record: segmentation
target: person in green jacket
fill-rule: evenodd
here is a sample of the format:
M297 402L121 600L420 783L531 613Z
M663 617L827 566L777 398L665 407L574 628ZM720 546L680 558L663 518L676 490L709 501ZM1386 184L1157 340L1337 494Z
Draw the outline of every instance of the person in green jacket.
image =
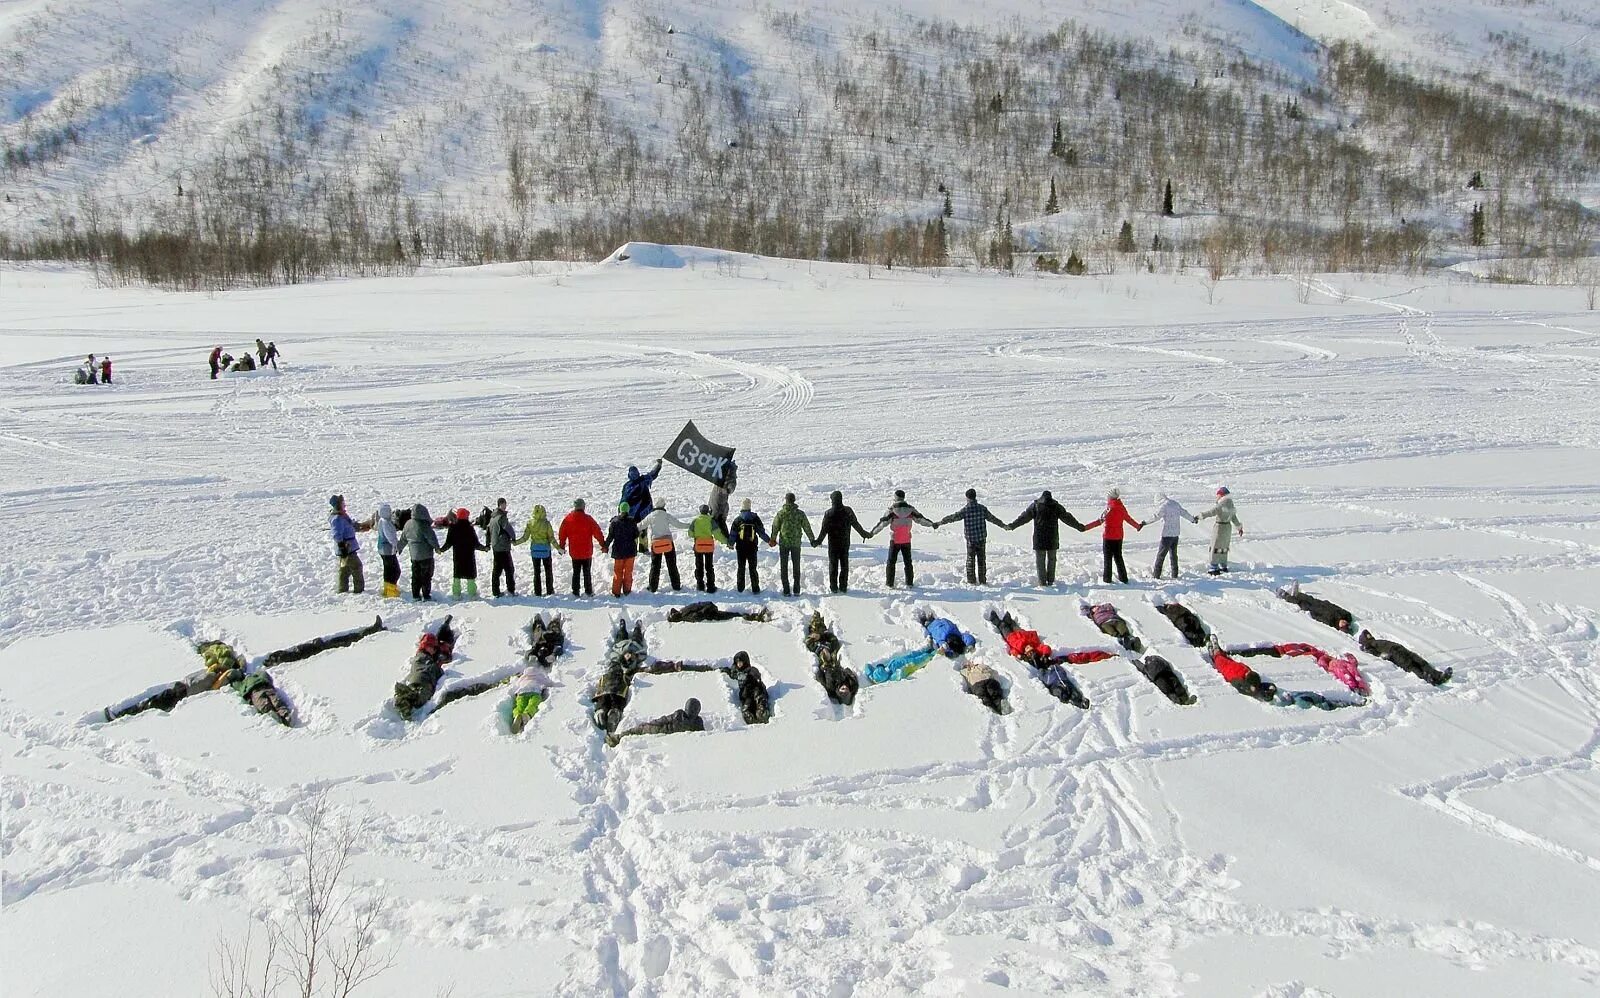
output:
M728 544L726 536L717 524L710 507L707 503L700 508L700 514L691 523L689 530L694 550L696 587L700 592L716 593L713 559L716 543Z
M800 576L800 549L802 533L807 541L815 546L816 538L808 516L797 506L795 494L791 492L785 494L784 503L772 521L772 535L776 538L780 557L780 570L784 596L799 595L801 591Z
M555 529L548 518L544 505L536 505L521 535L515 540L517 544L528 543L530 556L533 566L534 592L536 596L553 595L553 572L552 551L556 541Z

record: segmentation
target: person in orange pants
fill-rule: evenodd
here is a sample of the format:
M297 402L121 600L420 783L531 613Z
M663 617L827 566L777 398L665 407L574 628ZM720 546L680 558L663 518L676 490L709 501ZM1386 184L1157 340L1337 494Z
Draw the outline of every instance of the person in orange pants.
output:
M633 593L633 586L635 561L638 551L639 525L632 517L627 502L618 505L618 513L609 523L603 543L613 560L612 595L617 598Z

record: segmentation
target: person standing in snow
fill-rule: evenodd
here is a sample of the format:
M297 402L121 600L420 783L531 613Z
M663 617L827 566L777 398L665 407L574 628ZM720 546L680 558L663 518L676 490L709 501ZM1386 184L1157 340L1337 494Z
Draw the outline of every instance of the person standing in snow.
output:
M553 575L552 552L556 542L555 529L549 521L544 505L536 505L521 535L514 542L518 544L528 543L533 572L534 596L553 595Z
M84 369L88 371L88 384L99 384L98 369L98 365L95 357L92 353L87 356L86 364Z
M363 532L375 529L378 533L378 551L383 568L383 578L382 597L396 599L399 595L398 584L400 569L398 557L399 547L399 533L395 525L390 504L381 502L371 517L355 525L356 531Z
M1224 486L1216 491L1217 503L1210 509L1199 514L1199 519L1215 518L1216 522L1211 552L1211 560L1208 574L1217 575L1229 571L1228 562L1232 537L1235 532L1242 538L1244 534L1243 524L1238 517L1229 489Z
M621 491L621 501L629 504L631 517L637 522L641 522L652 513L655 508L650 490L652 485L662 470L662 460L658 458L649 473L641 473L636 466L630 466L627 470L627 479Z
M1007 525L991 513L986 506L978 502L976 489L969 488L966 492L967 503L961 509L938 521L937 527L961 521L966 542L966 580L969 585L976 584L987 585L986 570L986 553L987 525L992 524L1007 530Z
M112 384L112 362L110 356L103 356L100 363L101 380L102 384L108 385Z
M717 592L714 575L714 551L717 543L727 544L727 535L717 526L708 503L700 508L700 514L691 523L689 528L692 540L695 559L696 590L707 593Z
M765 541L769 547L775 543L767 532L761 517L753 512L751 500L745 498L741 505L741 512L732 523L732 537L735 547L737 566L737 590L742 593L745 588L746 569L749 574L751 591L757 594L761 592L756 560L760 542Z
M1033 547L1036 558L1037 577L1041 586L1054 586L1056 577L1057 555L1060 545L1060 525L1065 524L1081 532L1087 529L1053 497L1050 490L1045 490L1029 507L1006 527L1009 531L1029 522L1033 523Z
M411 562L410 584L413 601L433 601L432 582L435 569L435 553L442 549L433 525L431 516L425 505L418 503L412 507L411 516L400 530L399 538Z
M345 510L345 501L342 495L336 494L330 497L330 535L334 543L338 559L337 592L343 594L351 590L358 595L364 592L364 577L362 564L358 553L360 546L356 536L355 525Z
M222 365L222 348L219 346L215 346L209 357L210 376L212 380L216 380Z
M673 516L666 511L665 502L655 501L654 510L639 523L648 541L651 556L649 590L653 593L658 590L662 563L666 564L672 589L676 592L681 590L681 582L677 564L675 546L672 529L688 529L690 524Z
M1160 580L1163 576L1162 569L1164 560L1170 559L1173 580L1178 577L1177 549L1183 520L1198 523L1199 519L1168 495L1163 494L1156 516L1162 523L1162 534L1153 570L1153 577Z
M829 510L823 514L813 547L825 539L828 545L828 568L830 592L842 593L848 591L849 554L852 528L865 540L871 536L861 525L853 508L844 504L841 491L836 490L831 493Z
M869 538L887 526L890 530L890 542L886 567L886 583L889 588L895 588L897 555L903 561L907 588L914 588L914 581L911 545L913 525L919 523L936 529L936 524L921 514L905 500L905 491L895 490L894 501L869 534Z
M489 549L481 541L471 521L471 515L466 508L458 508L446 528L446 538L440 550L451 549L453 566L452 599L457 600L461 599L462 583L466 584L467 598L478 599L476 552Z
M265 343L261 338L257 338L255 341L259 367L265 367L267 360L267 349Z
M1141 531L1146 524L1131 517L1120 498L1120 491L1114 488L1109 491L1106 507L1099 518L1083 526L1085 530L1103 526L1103 581L1109 585L1112 580L1112 570L1114 564L1119 582L1126 584L1128 580L1123 557L1124 525L1130 525Z
M721 478L712 485L708 501L711 515L719 530L725 535L729 535L729 507L731 493L736 489L737 467L730 457L726 464Z
M627 502L619 502L617 515L612 518L602 542L613 559L612 594L615 599L633 592L635 562L639 549L640 527L632 517Z
M275 343L269 341L266 348L265 361L263 365L269 363L275 372L278 368L276 361L280 355L279 351Z
M487 524L488 546L492 558L491 589L493 597L501 596L501 579L505 579L505 590L508 595L516 595L514 562L512 553L516 540L516 531L509 521L507 500L499 497L496 507Z
M791 492L785 495L784 503L774 518L772 532L776 539L779 553L783 595L800 595L800 539L802 534L815 547L816 538L807 515L797 507L795 494Z
M584 596L593 596L592 575L592 563L595 542L605 544L605 536L595 519L585 511L585 499L579 498L574 500L572 511L562 520L558 535L558 545L571 559L571 594L577 597L581 578Z

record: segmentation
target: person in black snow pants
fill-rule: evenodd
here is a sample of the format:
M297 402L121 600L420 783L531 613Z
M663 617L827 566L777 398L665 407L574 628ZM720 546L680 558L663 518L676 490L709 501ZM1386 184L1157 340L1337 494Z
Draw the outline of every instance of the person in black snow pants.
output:
M850 533L853 528L864 540L870 536L860 523L853 508L844 504L842 492L835 490L830 495L831 507L823 514L818 531L818 540L812 542L816 547L825 539L828 546L828 566L830 591L836 593L848 592L849 553L851 541Z
M512 554L516 532L509 520L507 500L502 498L497 500L496 510L489 520L487 530L492 561L491 589L494 597L501 596L501 582L503 577L507 595L516 595L516 583L514 563Z
M870 533L869 538L887 526L890 531L890 542L886 564L886 584L891 589L895 587L897 556L903 561L907 588L914 587L911 541L913 526L918 523L935 529L937 524L925 517L905 500L905 491L896 489L893 503Z
M432 601L432 583L435 567L435 553L442 549L433 525L431 516L425 506L419 503L413 506L410 517L401 529L399 539L411 562L411 591L413 601Z
M991 524L1008 530L1007 524L994 516L986 506L978 502L976 490L970 488L965 492L967 503L961 509L938 521L937 527L961 521L966 542L966 580L968 584L987 585L986 566L987 525Z
M1008 525L1006 529L1014 529L1028 522L1033 522L1033 547L1035 552L1038 581L1041 586L1054 586L1056 578L1057 553L1060 546L1060 525L1064 524L1081 532L1088 529L1055 500L1049 490L1045 490L1026 510Z
M744 592L746 573L748 569L751 591L757 594L761 593L756 558L760 543L764 541L771 547L774 542L767 532L761 518L752 509L752 503L748 498L742 501L740 514L733 520L731 537L735 547L737 563L737 591Z

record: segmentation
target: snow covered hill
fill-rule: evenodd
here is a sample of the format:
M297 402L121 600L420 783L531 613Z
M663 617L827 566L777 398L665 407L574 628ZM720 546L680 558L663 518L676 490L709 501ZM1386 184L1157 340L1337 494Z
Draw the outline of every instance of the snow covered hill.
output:
M0 540L0 959L7 996L208 994L218 946L289 910L317 800L356 825L348 883L382 902L373 941L396 965L359 994L1591 995L1600 983L1600 629L1599 325L1574 290L1340 277L1202 282L1159 275L1083 281L794 263L684 247L633 246L603 265L516 265L198 296L95 287L82 272L9 268L0 273L0 490L9 526ZM604 743L586 717L616 602L556 596L437 603L336 596L324 514L335 491L361 516L378 503L566 508L579 496L602 515L629 464L653 459L686 418L740 451L740 490L768 520L787 490L816 518L835 487L871 522L900 487L931 517L955 511L967 486L1008 520L1045 488L1086 520L1115 485L1139 518L1166 492L1196 509L1227 483L1247 527L1228 577L1205 577L1203 528L1185 528L1181 580L1152 583L1153 528L1129 535L1130 586L1101 584L1097 539L1068 532L1058 587L1036 586L1028 531L991 530L988 589L963 582L960 527L916 531L917 590L884 588L882 536L856 545L850 594L825 597L821 552L804 552L805 597L776 598L774 555L760 555L770 623L669 624L692 591L626 600L655 655L724 664L744 648L772 684L773 722L749 726L718 674L639 676L626 724L701 699L709 731ZM572 654L556 663L554 696L519 737L504 733L499 689L404 723L385 706L423 627L452 612L462 633L447 682L515 667L533 614L554 609L571 621ZM1267 706L1233 692L1155 609L1156 598L1181 598L1229 645L1300 640L1358 656L1372 699L1334 712ZM813 608L833 622L854 668L918 643L917 608L948 614L974 632L1016 710L989 714L944 660L837 709L814 681L800 631ZM107 725L94 716L198 669L193 640L223 638L248 657L370 622L379 613L390 631L272 672L301 723L282 729L222 690ZM1006 608L1062 649L1115 648L1078 611L1081 600L1111 601L1199 698L1175 707L1120 656L1075 670L1090 709L1059 703L998 642L982 614ZM1456 671L1447 686L1427 686L1272 596L1288 580L1354 609L1361 623ZM219 343L238 355L261 336L282 348L282 370L209 380L204 358ZM1282 688L1344 693L1308 659L1250 660ZM704 484L669 468L656 492L681 514L704 501ZM113 386L73 386L70 369L91 351L114 359ZM748 608L722 553L719 601Z

